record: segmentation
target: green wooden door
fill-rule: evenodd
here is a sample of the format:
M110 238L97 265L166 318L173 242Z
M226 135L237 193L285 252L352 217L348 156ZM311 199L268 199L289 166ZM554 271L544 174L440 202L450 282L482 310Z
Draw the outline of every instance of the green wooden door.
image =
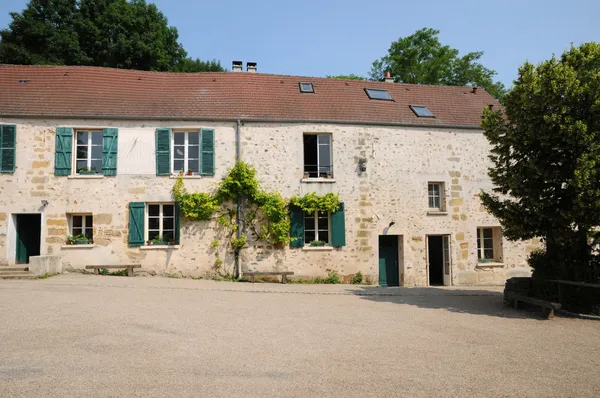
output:
M379 285L383 287L392 286L399 286L399 276L398 253L398 236L394 235L381 235L379 238Z
M24 240L25 236L24 232L23 234L19 229L17 229L16 240L16 263L19 264L26 264L28 259L27 252L27 248Z
M18 214L16 220L16 254L15 259L17 264L28 264L30 256L40 256L41 215L37 214Z

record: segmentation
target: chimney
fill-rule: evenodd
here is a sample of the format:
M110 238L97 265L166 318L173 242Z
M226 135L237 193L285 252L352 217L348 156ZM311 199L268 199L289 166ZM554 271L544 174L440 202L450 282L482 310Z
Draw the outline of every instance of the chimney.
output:
M472 93L474 94L478 94L477 93L478 88L475 84L472 89Z
M394 83L394 79L391 76L390 72L388 71L386 71L384 81L387 83Z
M257 63L255 62L247 62L246 64L246 68L247 72L252 73L256 73L257 71Z
M233 61L232 64L232 71L235 72L242 72L243 70L243 62L241 61Z

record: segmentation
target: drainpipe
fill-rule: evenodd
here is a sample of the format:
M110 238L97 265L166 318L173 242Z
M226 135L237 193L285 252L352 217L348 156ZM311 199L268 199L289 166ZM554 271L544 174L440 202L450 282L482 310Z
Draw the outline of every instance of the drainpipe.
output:
M236 133L235 137L236 149L236 163L240 160L241 156L240 143L240 135L241 121L239 118L236 122ZM238 279L241 275L240 254L240 249L237 249L234 254L235 254L234 261L234 277ZM241 200L239 197L237 200L236 218L237 224L237 239L241 238L241 217L240 219L241 211Z

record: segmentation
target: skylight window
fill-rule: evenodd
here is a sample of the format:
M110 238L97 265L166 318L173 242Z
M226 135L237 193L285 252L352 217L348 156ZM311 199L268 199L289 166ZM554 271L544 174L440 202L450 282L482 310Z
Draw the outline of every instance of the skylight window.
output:
M300 82L299 85L301 94L302 93L314 93L314 88L312 83L306 82Z
M434 118L436 118L426 106L418 106L410 105L411 110L419 117Z
M370 99L380 100L393 101L395 101L394 100L388 92L388 91L384 90L376 89L365 88L365 91Z

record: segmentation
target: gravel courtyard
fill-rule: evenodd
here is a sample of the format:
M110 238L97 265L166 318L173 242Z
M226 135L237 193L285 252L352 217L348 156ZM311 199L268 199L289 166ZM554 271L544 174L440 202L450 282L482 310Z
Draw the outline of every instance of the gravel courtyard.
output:
M559 317L544 321L535 314L504 308L499 288L450 289L446 288L407 288L385 289L371 287L224 283L151 277L128 278L70 274L37 281L0 281L0 396L227 396L292 396L297 397L316 396L491 397L508 396L531 397L600 397L600 322Z

